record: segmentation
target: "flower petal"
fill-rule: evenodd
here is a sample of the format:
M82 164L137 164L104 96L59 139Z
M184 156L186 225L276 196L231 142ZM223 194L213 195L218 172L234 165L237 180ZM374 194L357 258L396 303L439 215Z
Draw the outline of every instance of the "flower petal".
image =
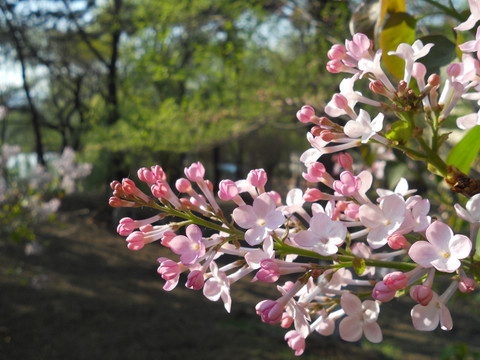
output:
M356 317L348 316L340 321L339 328L340 336L343 340L351 342L355 342L361 339L362 333L362 324L360 320Z
M438 251L433 245L426 241L416 241L410 248L408 254L413 261L419 265L427 268L432 267L431 262L438 259L442 256Z
M380 327L378 323L376 322L373 322L369 323L365 323L363 326L363 331L365 336L370 342L374 343L378 343L382 342L383 338L382 332Z

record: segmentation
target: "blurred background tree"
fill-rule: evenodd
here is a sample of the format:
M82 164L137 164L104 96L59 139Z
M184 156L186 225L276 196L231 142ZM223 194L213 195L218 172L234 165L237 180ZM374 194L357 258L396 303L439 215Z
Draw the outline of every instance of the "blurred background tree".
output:
M21 73L21 79L14 82L6 75L1 86L0 102L9 108L9 114L2 124L1 142L20 143L25 151L36 151L40 163L44 162L44 151L60 151L68 145L83 153L83 158L95 163L94 185L130 174L138 167L159 163L178 174L186 161L201 160L207 163L214 181L223 175L238 179L253 167L264 167L275 175L290 175L290 155L305 148L304 131L295 119L295 112L306 102L321 110L338 81L325 73L326 52L333 42L340 42L348 33L347 25L350 14L346 1L331 0L253 1L178 0L174 2L130 0L87 1L82 0L18 1L0 0L0 44L3 56L2 73L8 74L15 69Z

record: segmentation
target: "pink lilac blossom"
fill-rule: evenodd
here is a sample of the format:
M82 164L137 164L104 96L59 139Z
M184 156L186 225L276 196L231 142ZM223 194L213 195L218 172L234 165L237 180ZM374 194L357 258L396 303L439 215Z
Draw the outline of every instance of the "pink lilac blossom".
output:
M341 297L341 306L347 316L339 324L340 335L343 340L353 342L360 340L363 333L370 342L377 343L382 341L383 337L381 329L377 322L380 309L379 305L374 301L370 300L361 301L357 296L349 293L344 293Z
M455 235L449 226L439 221L435 221L426 229L426 237L428 241L416 241L410 248L408 254L416 263L424 267L433 267L439 271L451 273L458 269L461 264L460 259L466 258L470 253L472 246L470 239L463 235Z
M245 229L248 229L245 234L245 239L249 245L254 246L260 244L263 240L269 236L271 232L281 226L285 222L285 218L281 211L276 209L275 201L267 193L263 193L254 200L253 205L243 205L236 208L233 212L234 221L241 227Z

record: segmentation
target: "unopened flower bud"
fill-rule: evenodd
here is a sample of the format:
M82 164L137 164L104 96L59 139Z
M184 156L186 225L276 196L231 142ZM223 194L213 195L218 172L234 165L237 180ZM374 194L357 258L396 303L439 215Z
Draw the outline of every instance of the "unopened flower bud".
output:
M395 233L388 236L387 239L388 244L391 248L395 250L403 248L408 244L408 242L405 237L401 234L397 233Z
M430 287L423 285L415 285L410 288L410 294L411 298L420 304L424 306L428 305L430 301L433 297L433 292Z
M267 181L267 175L264 169L256 169L250 171L247 177L247 182L254 186L258 188L263 188L265 185Z
M431 74L428 79L428 84L433 87L435 87L439 85L440 83L440 76L437 74Z
M388 302L392 300L395 297L396 291L388 286L382 281L379 281L375 286L372 292L372 297L377 300L384 302Z
M191 166L187 168L187 166L184 170L185 174L190 181L198 182L203 180L205 173L205 169L202 163L198 162L191 164Z
M184 193L189 192L192 187L190 181L184 178L179 178L176 182L175 184L176 188L179 192Z
M446 71L448 75L452 77L456 77L460 75L462 71L462 67L461 64L457 63L453 63L449 65L448 64Z
M353 159L351 155L347 153L341 153L337 155L337 160L341 167L347 170L351 170L353 165Z
M221 200L226 201L232 200L234 198L239 194L239 191L237 186L235 182L231 180L228 179L220 181L218 195Z
M385 94L386 90L384 84L379 80L375 80L371 82L370 81L369 88L373 93L381 95Z
M303 123L307 123L311 122L311 119L314 115L315 117L315 111L312 106L306 105L305 104L296 114L296 116L299 121Z
M396 290L392 289L386 285L382 280L375 285L373 290L372 293L372 297L376 300L384 302L388 302L392 300L395 296L396 292Z
M328 52L327 55L330 60L340 60L344 58L346 54L346 51L344 46L340 44L334 44Z
M458 284L458 288L460 292L464 293L468 293L474 290L476 285L475 281L472 279L468 277L464 276Z
M204 273L200 270L192 270L188 275L186 285L187 288L195 290L199 290L203 287L204 283Z
M319 189L315 188L308 188L305 192L303 197L304 201L309 202L313 202L324 199L324 195Z
M396 271L389 273L384 276L383 280L384 284L393 290L399 290L403 289L407 286L408 280L406 276L403 272L399 271Z

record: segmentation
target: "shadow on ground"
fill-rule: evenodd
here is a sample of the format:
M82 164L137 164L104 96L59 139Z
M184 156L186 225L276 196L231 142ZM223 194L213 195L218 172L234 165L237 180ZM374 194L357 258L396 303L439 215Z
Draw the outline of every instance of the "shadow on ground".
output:
M7 360L103 359L154 359L171 360L180 359L279 360L296 358L283 340L285 330L261 323L254 310L254 305L262 299L278 297L274 287L260 284L250 285L247 279L234 286L232 291L233 305L231 315L226 313L221 303L208 302L200 293L184 288L184 278L173 292L162 291L163 281L156 273L156 258L169 255L161 246L151 245L138 252L127 251L123 238L114 233L110 214L101 206L94 207L74 202L72 209L63 209L58 223L41 225L36 232L44 250L39 254L27 256L22 246L2 243L0 250L0 358ZM414 331L409 318L409 308L414 305L408 301L383 305L380 322L384 331L385 343L378 347L368 348L359 344L349 344L333 337L326 338L314 333L307 341L307 350L301 359L385 359L389 357L401 359L438 359L445 346L452 342L466 344L471 351L477 350L479 314L468 312L455 303L453 311L455 329L451 332L418 333ZM388 307L400 307L402 311L388 311Z

